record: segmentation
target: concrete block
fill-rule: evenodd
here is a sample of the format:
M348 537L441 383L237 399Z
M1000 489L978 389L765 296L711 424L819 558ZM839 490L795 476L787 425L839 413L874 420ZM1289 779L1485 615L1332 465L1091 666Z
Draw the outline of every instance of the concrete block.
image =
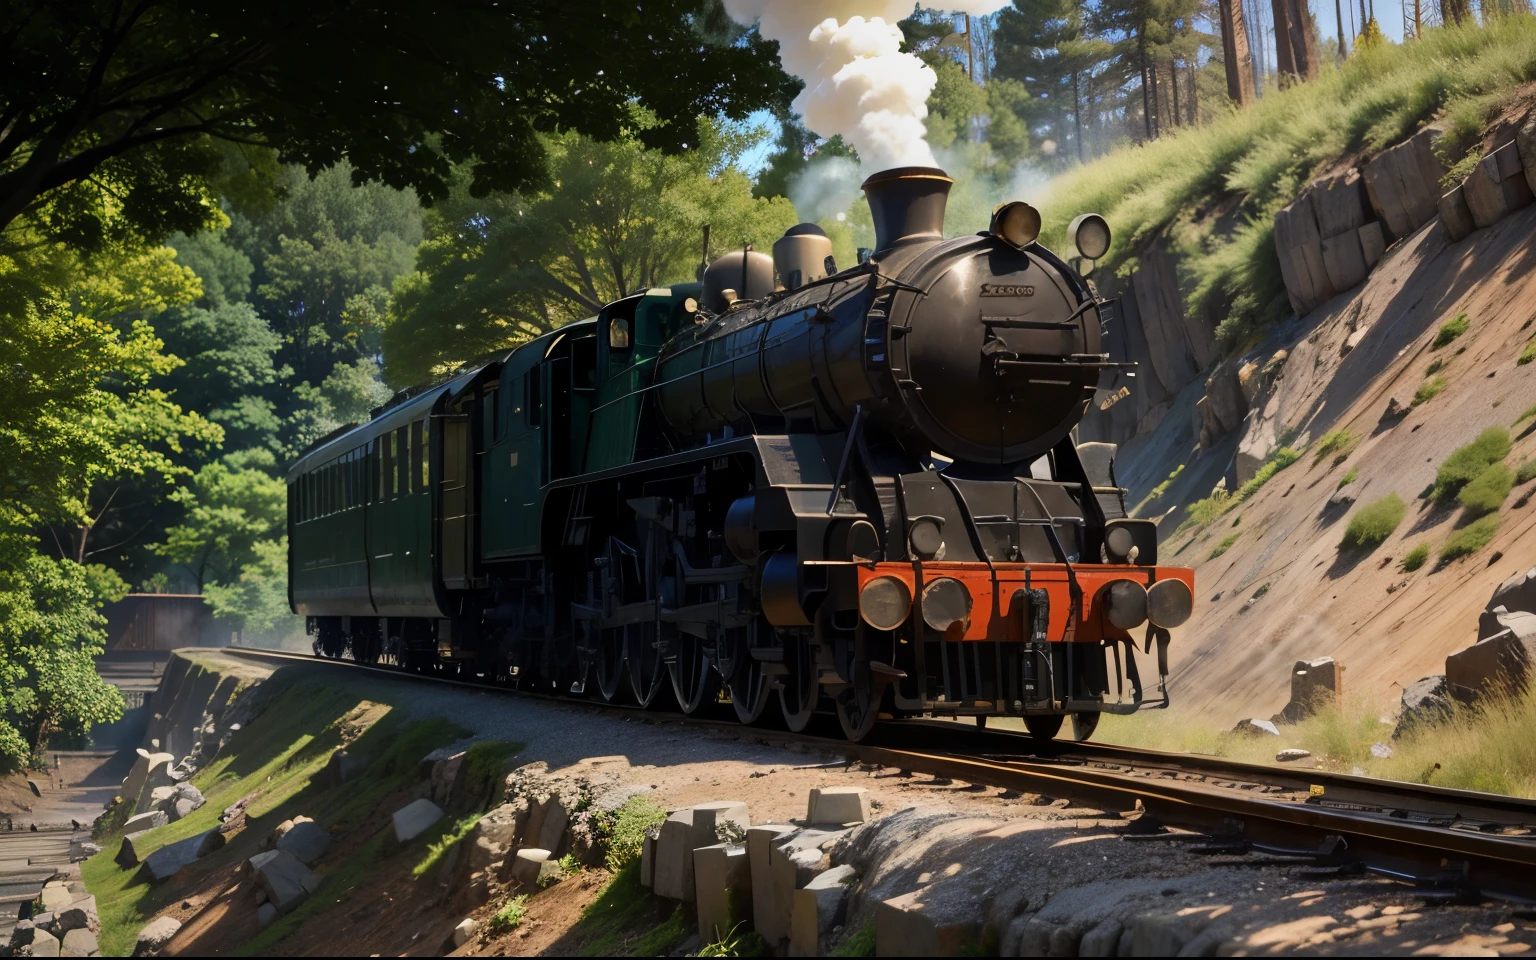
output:
M478 929L480 923L472 918L464 918L453 930L452 939L455 947L461 947L472 938Z
M654 830L647 830L642 840L640 860L640 884L647 888L653 887L654 882L656 843L660 831Z
M743 845L722 843L693 850L697 914L701 941L707 944L729 939L733 932L745 932L752 928L753 911L752 879L747 848Z
M67 887L62 883L46 883L38 895L44 911L56 911L69 905L73 899Z
M569 824L570 814L557 794L548 798L544 801L539 833L535 836L530 833L527 840L529 844L550 850L553 856L559 857L569 850L569 843L566 833Z
M752 915L754 930L776 951L782 949L790 934L790 922L796 878L793 864L774 849L795 833L795 827L787 825L757 825L748 829L746 840L752 885Z
M1483 695L1500 689L1521 690L1528 682L1532 662L1536 660L1536 637L1527 632L1524 637L1513 628L1507 628L1446 658L1446 679L1452 692L1464 697ZM1523 631L1531 625L1525 616L1516 621ZM1514 615L1504 615L1508 619L1514 620Z
M1358 229L1352 226L1346 232L1324 238L1322 242L1322 253L1325 271L1334 290L1339 291L1349 290L1363 282L1367 274L1367 270Z
M328 849L332 841L330 834L316 823L310 821L296 824L277 842L276 849L288 852L307 865L312 865L321 858Z
M808 801L807 823L837 825L865 823L870 817L870 802L867 788L859 787L828 787L811 789Z
M1449 242L1456 242L1465 238L1477 227L1467 203L1463 185L1459 185L1441 196L1437 204L1440 220Z
M130 817L124 824L123 829L124 835L142 832L158 827L166 825L169 821L168 815L162 810L152 810Z
M750 821L747 804L739 801L712 801L692 806L695 847L714 845L727 839L725 834L735 834L743 838L750 825ZM722 831L726 824L734 824L733 828Z
M1293 723L1311 715L1328 702L1336 702L1341 692L1342 669L1332 657L1322 657L1309 660L1298 660L1292 667L1290 700L1277 719Z
M856 878L854 867L843 865L825 871L794 892L789 951L789 956L812 957L824 955L826 942L835 926L841 925L846 915L849 887Z
M1372 270L1385 253L1386 243L1381 223L1374 221L1363 226L1357 231L1367 271Z
M662 824L655 847L652 891L658 896L675 900L690 901L694 900L693 852L694 812L691 807L673 812Z
M99 956L99 946L96 933L86 929L72 929L63 935L60 954L63 957L86 957Z
M267 894L268 902L274 906L280 914L286 914L296 907L319 887L321 880L293 855L285 851L275 850L259 854L250 860L253 876L258 884Z
M209 833L218 834L218 830L212 830L165 846L143 858L143 870L150 882L154 883L166 880L197 859Z
M32 934L32 942L16 952L21 955L36 957L61 957L61 945L58 939L44 929L35 929Z
M398 842L405 843L420 836L445 815L441 807L426 798L421 798L396 811L392 816L395 835Z
M516 851L511 870L512 878L518 883L526 887L534 887L537 881L543 865L550 860L550 851L538 848L526 847Z
M981 931L979 911L973 910L962 912L932 908L925 900L930 889L923 888L916 891L880 902L875 910L876 955L883 957L917 957L938 956L953 957L976 949Z

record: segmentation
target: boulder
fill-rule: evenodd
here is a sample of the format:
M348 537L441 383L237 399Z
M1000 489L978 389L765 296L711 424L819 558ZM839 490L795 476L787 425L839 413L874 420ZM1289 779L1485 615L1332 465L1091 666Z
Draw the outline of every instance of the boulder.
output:
M276 906L269 902L263 901L257 908L257 918L259 927L263 930L278 918L279 912Z
M1202 444L1208 444L1241 426L1248 410L1248 400L1244 392L1238 364L1230 361L1217 366L1205 383L1205 395L1197 405L1201 421L1196 426L1196 432L1202 436Z
M1281 266L1282 276L1293 311L1300 317L1335 295L1322 260L1321 239L1310 203L1304 195L1276 214L1274 225L1276 252Z
M332 840L329 832L312 821L308 821L301 823L297 823L276 843L276 849L288 852L306 865L312 865L319 860L330 847Z
M204 854L204 844L210 842L210 834L219 837L218 844L222 845L223 837L216 829L201 833L165 846L143 858L142 869L150 883L163 882L171 877Z
M1255 737L1274 736L1278 737L1280 733L1276 725L1270 720L1255 718L1240 720L1234 727L1232 733Z
M1523 612L1494 615L1503 629L1446 658L1446 679L1451 694L1467 700L1498 690L1522 690L1527 683L1532 663L1536 658L1536 615Z
M790 939L790 954L794 956L825 956L827 941L834 928L842 924L846 916L849 888L856 878L853 866L843 865L824 871L794 892Z
M224 846L227 838L221 830L213 829L202 834L202 841L198 847L197 854L199 858L204 857Z
M141 929L136 939L134 956L141 956L158 951L170 941L182 926L181 921L169 916L164 916L153 920Z
M176 793L176 788L168 786L157 787L151 791L151 802L158 808L160 804L172 799Z
M728 939L741 923L741 933L752 925L752 881L747 849L744 845L721 843L693 850L697 915L700 935L704 943L716 943Z
M907 894L881 901L875 908L876 955L883 957L956 957L976 950L981 934L980 914L973 903L962 905L941 897L929 899L932 885Z
M16 949L14 955L28 957L59 957L61 953L61 945L58 939L44 929L38 928L32 931L31 939L29 943Z
M119 850L113 861L118 865L126 869L137 865L140 861L140 847L142 843L140 839L146 831L124 835L121 840Z
M424 833L445 815L441 807L429 799L421 798L398 810L392 815L394 834L397 841L402 844L414 839Z
M1277 719L1283 722L1296 722L1311 715L1323 706L1336 701L1341 691L1342 668L1335 662L1334 658L1326 656L1309 660L1298 660L1292 668L1290 700Z
M1291 762L1307 758L1311 756L1310 751L1300 748L1287 748L1277 752L1275 759L1278 762Z
M1457 242L1468 236L1476 227L1469 209L1462 185L1458 185L1441 196L1437 204L1440 220L1449 242Z
M870 802L868 789L860 787L811 788L808 801L807 823L835 825L858 824L867 821L870 815Z
M471 939L479 928L479 922L472 918L465 918L456 925L452 934L452 941L455 947L461 947Z
M125 821L122 829L125 835L146 831L157 827L166 825L169 821L169 817L164 811L157 809L130 817Z
M274 850L257 854L249 860L252 875L256 882L267 895L268 902L274 906L280 914L287 914L318 888L321 881L313 872L293 855L283 850Z
M1536 193L1536 112L1527 115L1516 133L1514 141L1528 187Z
M758 825L748 828L746 840L751 877L752 903L752 917L755 931L777 952L789 938L796 877L793 865L782 854L776 855L775 847L787 840L796 832L794 827L786 825Z
M64 957L86 957L99 956L99 946L96 932L82 928L70 930L64 934L62 939L60 955Z
M1506 628L1497 619L1496 612L1523 611L1536 611L1536 567L1514 575L1502 583L1496 588L1479 620L1479 638L1484 639Z
M138 751L138 757L122 785L121 795L127 803L136 804L144 793L151 771L156 768L162 768L175 759L170 753L152 753L141 748ZM169 785L158 783L150 786Z

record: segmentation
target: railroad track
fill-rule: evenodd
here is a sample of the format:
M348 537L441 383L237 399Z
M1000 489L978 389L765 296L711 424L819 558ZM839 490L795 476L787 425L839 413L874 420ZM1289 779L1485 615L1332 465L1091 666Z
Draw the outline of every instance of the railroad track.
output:
M769 742L800 743L849 758L850 763L872 764L1021 792L1068 798L1108 811L1132 812L1125 834L1127 842L1173 842L1232 863L1289 864L1320 880L1374 874L1412 885L1425 899L1468 902L1491 898L1536 905L1536 800L1343 774L1317 769L1250 764L1204 755L1171 753L1094 743L1055 742L1045 749L1026 734L934 720L907 720L880 724L864 743L758 727L744 728L733 721L644 710L648 720L754 736ZM478 682L281 652L224 648L224 652L261 660L319 664L375 672L398 679L455 685L478 691L519 692ZM638 707L520 693L529 696L625 714L637 713Z

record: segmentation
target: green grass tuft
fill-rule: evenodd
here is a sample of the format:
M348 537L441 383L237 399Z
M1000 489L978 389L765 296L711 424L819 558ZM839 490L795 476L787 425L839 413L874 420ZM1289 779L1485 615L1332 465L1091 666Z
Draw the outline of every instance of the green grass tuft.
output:
M1172 484L1183 471L1184 465L1180 464L1171 472L1165 480L1154 487L1149 495L1148 500L1154 500L1158 499L1164 495Z
M1278 450L1259 468L1254 477L1241 486L1234 499L1240 503L1250 498L1279 472L1297 461L1301 457L1301 452L1286 446Z
M1511 441L1508 430L1498 427L1491 427L1483 431L1476 439L1452 452L1438 468L1436 478L1428 496L1437 503L1446 504L1452 501L1463 487L1479 476L1488 466L1501 461L1510 453Z
M1493 463L1459 491L1457 498L1469 516L1481 516L1499 510L1514 486L1515 473L1504 463Z
M1427 543L1420 543L1413 548L1402 559L1400 567L1403 572L1412 572L1418 570L1427 562L1431 550Z
M1517 359L1517 365L1527 365L1536 359L1536 337L1527 342Z
M1430 363L1425 372L1426 377L1434 375L1444 368L1447 361L1443 358L1438 358Z
M1314 450L1314 463L1318 462L1330 455L1336 454L1342 456L1346 455L1351 451L1358 441L1348 429L1340 428L1328 432L1319 439Z
M866 924L837 944L830 953L832 957L872 957L876 955L876 932L873 924Z
M1448 345L1466 332L1469 326L1469 319L1467 313L1462 313L1441 325L1431 345L1431 349L1436 350Z
M1214 560L1222 555L1238 540L1241 535L1240 533L1234 533L1223 539L1209 554L1208 560Z
M412 877L421 878L434 867L455 845L467 837L484 814L478 812L456 820L446 815L426 831L423 836L437 835L437 839L429 842L426 850L421 858L412 869Z
M1427 379L1417 388L1410 404L1415 407L1431 400L1447 387L1448 383L1444 377L1438 375Z
M1352 483L1357 479L1358 471L1358 467L1352 467L1340 480L1336 486L1336 490Z
M617 873L639 857L646 832L665 821L668 812L646 796L635 796L628 799L619 809L599 823L599 833L606 836L605 864L610 871Z
M510 899L494 914L489 923L489 928L492 933L500 935L510 932L518 927L526 919L528 895L519 895Z
M1340 545L1340 550L1372 549L1386 540L1401 522L1406 513L1407 506L1395 492L1360 509L1351 519Z
M1476 553L1489 543L1497 531L1500 524L1500 517L1496 512L1482 517L1453 534L1442 546L1439 552L1440 563L1447 563L1453 560Z
M1536 460L1528 460L1522 462L1517 469L1515 481L1517 485L1523 485L1536 478Z
M705 944L699 951L697 957L708 957L733 958L740 957L765 957L774 956L773 950L764 938L754 931L740 932L740 923L719 941Z
M1514 422L1511 426L1517 426L1521 423L1529 419L1536 418L1536 404L1525 410Z

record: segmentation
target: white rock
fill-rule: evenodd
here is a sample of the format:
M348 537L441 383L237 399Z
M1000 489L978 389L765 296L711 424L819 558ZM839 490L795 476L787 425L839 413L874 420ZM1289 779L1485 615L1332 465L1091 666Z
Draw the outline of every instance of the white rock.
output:
M465 918L454 928L452 937L455 947L462 946L473 937L479 926L479 922L472 918Z
M404 843L418 837L444 816L444 810L430 800L423 798L417 800L395 812L392 819L396 838L399 842Z
M1282 750L1277 753L1275 759L1280 762L1288 762L1303 759L1311 756L1310 751L1299 748L1288 748Z
M181 927L181 921L169 916L164 916L154 920L141 929L137 938L135 954L140 955L158 950L171 940Z

